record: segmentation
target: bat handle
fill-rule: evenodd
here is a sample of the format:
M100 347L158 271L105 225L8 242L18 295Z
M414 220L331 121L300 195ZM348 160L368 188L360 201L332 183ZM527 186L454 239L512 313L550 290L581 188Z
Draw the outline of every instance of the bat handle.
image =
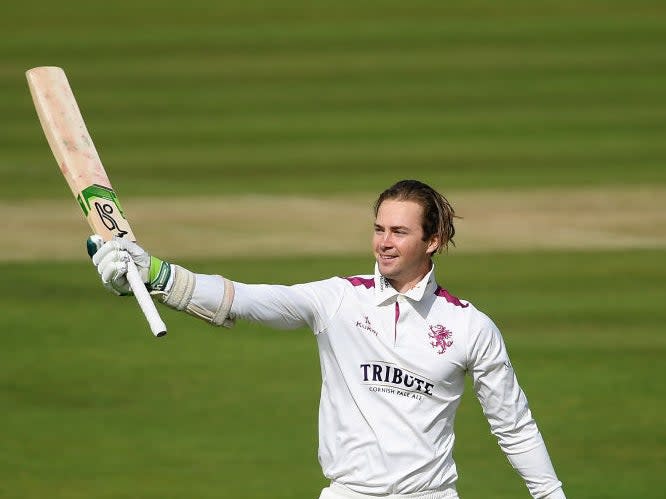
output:
M137 301L149 324L151 330L155 337L160 337L166 335L167 331L166 325L162 320L153 301L140 276L134 261L130 258L127 263L128 267L126 276L131 288Z

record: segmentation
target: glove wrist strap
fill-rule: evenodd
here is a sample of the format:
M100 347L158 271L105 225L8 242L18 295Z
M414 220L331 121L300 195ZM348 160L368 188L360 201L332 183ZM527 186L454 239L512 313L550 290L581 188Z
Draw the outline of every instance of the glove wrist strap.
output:
M149 276L149 286L151 290L158 291L164 291L171 276L171 265L167 262L163 261L156 257L152 256L150 257Z

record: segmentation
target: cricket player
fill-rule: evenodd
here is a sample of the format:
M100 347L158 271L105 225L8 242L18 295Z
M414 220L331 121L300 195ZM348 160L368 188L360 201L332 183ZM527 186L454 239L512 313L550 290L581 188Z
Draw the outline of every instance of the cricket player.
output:
M455 212L447 200L430 186L415 180L402 180L381 193L376 202L372 246L376 262L374 273L287 286L239 283L217 275L198 274L151 256L136 244L119 238L106 243L92 256L104 285L120 296L131 293L125 276L129 257L133 259L150 291L164 304L219 326L232 327L236 320L255 321L275 328L290 329L306 326L314 332L319 348L322 378L319 418L319 461L330 485L321 492L320 499L367 498L456 498L457 469L452 456L454 441L454 418L463 393L465 374L469 374L489 425L501 448L524 481L533 498L561 499L565 497L544 443L510 361L500 332L493 322L468 301L457 298L437 283L432 257L453 243Z

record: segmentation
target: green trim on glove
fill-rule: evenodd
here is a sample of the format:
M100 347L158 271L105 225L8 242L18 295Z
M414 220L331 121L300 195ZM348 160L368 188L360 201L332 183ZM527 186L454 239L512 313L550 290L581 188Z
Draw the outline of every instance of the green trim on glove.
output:
M171 265L167 262L162 261L156 257L152 256L150 257L149 280L149 286L151 290L162 291L165 289L171 275Z

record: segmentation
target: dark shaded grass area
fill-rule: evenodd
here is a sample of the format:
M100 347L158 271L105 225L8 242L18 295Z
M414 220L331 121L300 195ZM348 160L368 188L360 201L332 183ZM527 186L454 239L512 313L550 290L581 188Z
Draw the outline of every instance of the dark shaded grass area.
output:
M6 5L0 18L3 41L0 47L0 104L4 124L0 139L0 198L59 197L67 193L36 120L23 74L26 69L40 65L60 65L67 71L96 144L121 196L161 196L248 192L318 193L371 192L404 176L416 176L446 189L665 183L666 81L666 9L662 2L445 2L258 2L116 2L102 5L75 0L56 5L42 2Z

